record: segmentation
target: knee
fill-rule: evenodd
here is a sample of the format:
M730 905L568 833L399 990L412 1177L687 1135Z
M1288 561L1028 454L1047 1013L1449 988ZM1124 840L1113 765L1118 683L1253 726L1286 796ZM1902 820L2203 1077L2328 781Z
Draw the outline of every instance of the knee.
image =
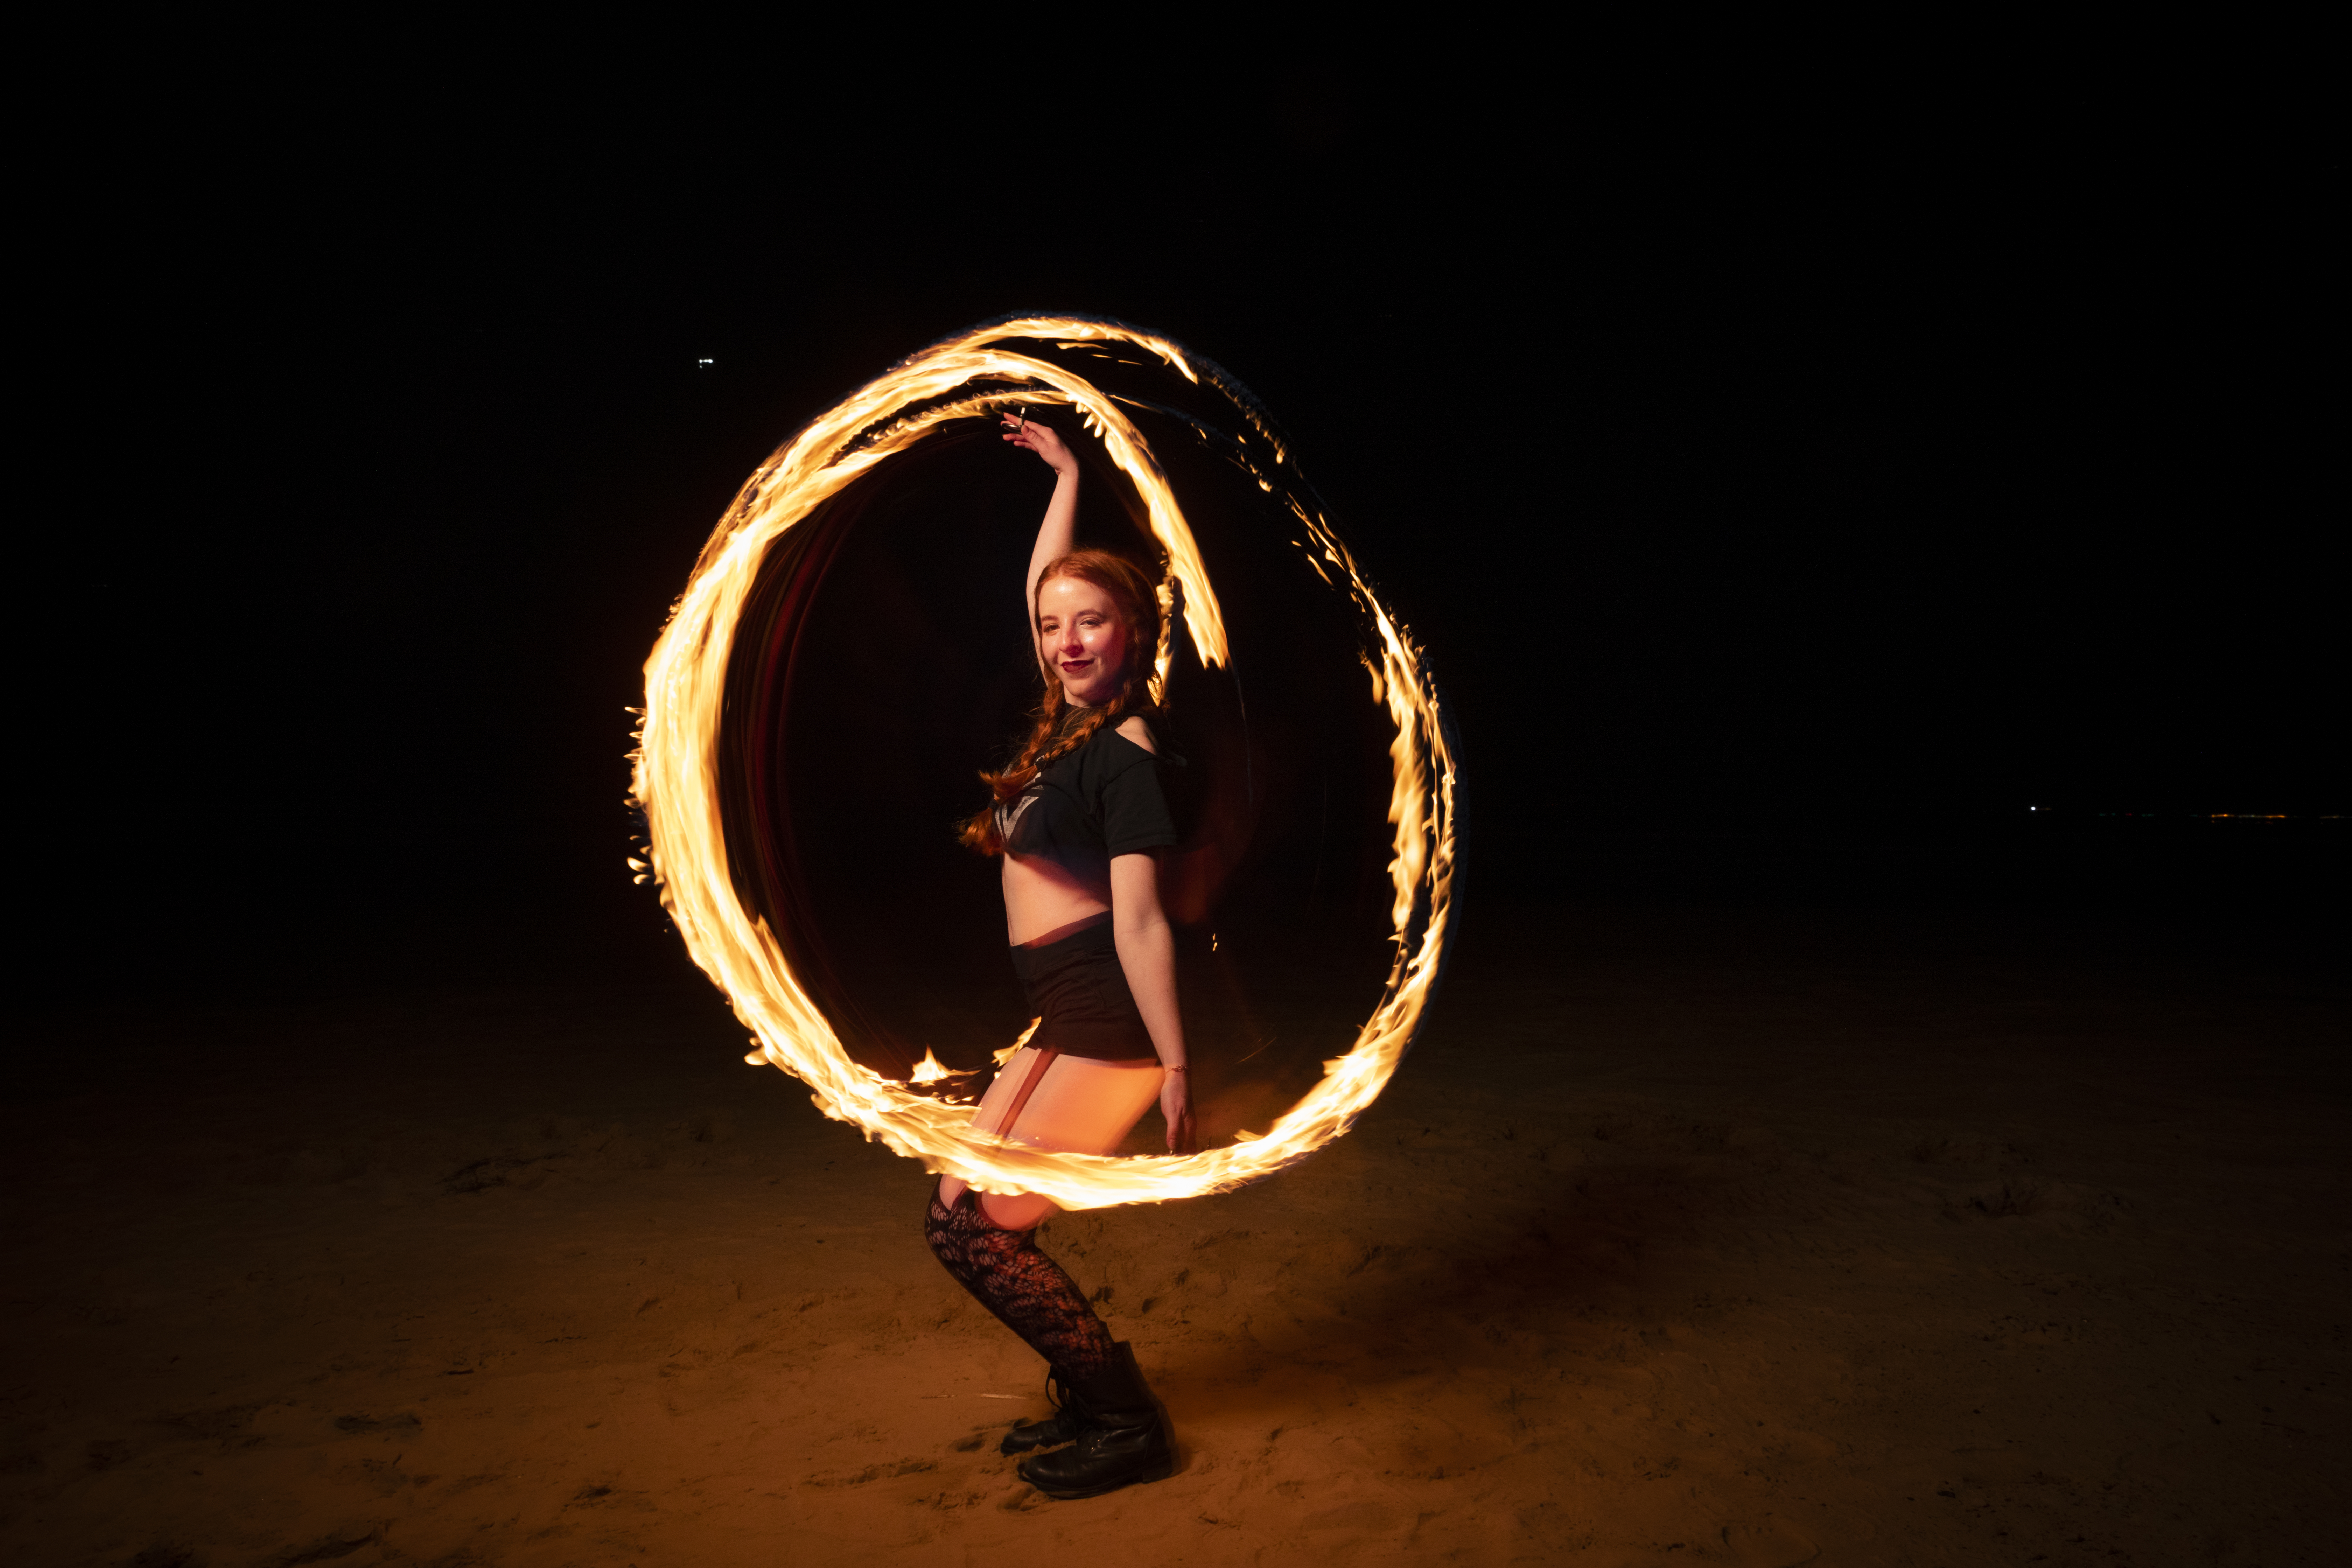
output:
M978 1207L990 1224L1002 1230L1024 1233L1034 1229L1058 1209L1051 1199L1033 1194L982 1194L980 1198Z

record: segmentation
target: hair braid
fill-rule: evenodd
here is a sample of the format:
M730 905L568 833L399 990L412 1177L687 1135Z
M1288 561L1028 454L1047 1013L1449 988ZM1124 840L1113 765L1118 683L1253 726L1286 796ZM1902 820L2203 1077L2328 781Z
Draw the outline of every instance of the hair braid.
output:
M1032 728L1013 763L1001 772L982 771L978 777L992 792L989 805L959 825L958 838L985 856L1003 853L1004 846L997 808L1024 793L1047 766L1084 746L1106 727L1115 728L1128 718L1153 710L1149 685L1162 627L1159 598L1141 570L1123 558L1098 551L1081 551L1056 559L1039 575L1038 587L1057 577L1075 577L1104 588L1116 602L1125 631L1125 679L1118 695L1109 702L1077 710L1075 721L1060 679L1039 659L1044 689Z

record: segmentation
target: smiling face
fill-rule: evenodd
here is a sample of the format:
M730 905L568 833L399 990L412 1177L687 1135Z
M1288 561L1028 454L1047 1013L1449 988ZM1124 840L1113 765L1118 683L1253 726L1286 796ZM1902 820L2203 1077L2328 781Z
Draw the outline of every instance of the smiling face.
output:
M1038 591L1037 630L1040 658L1062 681L1066 700L1077 705L1097 706L1115 700L1126 680L1127 632L1108 591L1082 578L1057 576L1042 583Z

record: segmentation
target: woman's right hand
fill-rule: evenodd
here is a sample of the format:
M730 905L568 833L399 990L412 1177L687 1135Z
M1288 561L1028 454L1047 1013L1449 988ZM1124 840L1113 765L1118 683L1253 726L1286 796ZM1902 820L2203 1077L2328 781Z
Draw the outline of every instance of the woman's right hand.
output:
M1171 1154L1189 1154L1198 1152L1191 1093L1189 1070L1163 1070L1163 1083L1160 1093L1160 1104L1168 1131L1168 1145Z
M1001 416L1006 428L1003 437L1007 442L1035 453L1059 474L1075 474L1077 462L1066 446L1050 426L1008 413Z

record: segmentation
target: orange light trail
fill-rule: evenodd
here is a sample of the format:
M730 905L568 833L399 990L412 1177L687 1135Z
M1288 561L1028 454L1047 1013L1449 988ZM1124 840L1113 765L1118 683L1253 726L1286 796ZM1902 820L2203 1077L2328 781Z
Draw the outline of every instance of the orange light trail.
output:
M1395 1072L1434 985L1446 942L1454 858L1454 763L1419 650L1378 599L1325 520L1279 479L1289 456L1248 400L1174 342L1118 323L1041 315L982 326L920 352L820 416L751 477L716 528L650 657L631 797L648 821L649 855L632 868L653 879L693 959L724 993L758 1047L746 1061L774 1065L810 1084L816 1107L932 1171L958 1175L981 1190L1037 1192L1071 1209L1180 1198L1241 1186L1297 1162L1346 1131ZM1230 661L1223 613L1179 501L1143 435L1108 395L1069 369L999 345L1023 339L1069 347L1119 342L1145 351L1197 386L1207 374L1273 449L1275 472L1248 464L1261 489L1281 491L1307 538L1299 544L1326 582L1353 600L1372 634L1366 658L1372 698L1391 721L1394 958L1381 1002L1317 1085L1265 1133L1188 1156L1108 1157L1045 1152L973 1131L972 1108L916 1093L852 1060L763 919L746 908L730 879L718 773L722 698L739 619L762 559L780 537L854 480L951 421L1020 403L1068 405L1136 488L1170 574L1181 587L1184 626L1204 667ZM1172 638L1162 638L1153 688L1166 680Z

